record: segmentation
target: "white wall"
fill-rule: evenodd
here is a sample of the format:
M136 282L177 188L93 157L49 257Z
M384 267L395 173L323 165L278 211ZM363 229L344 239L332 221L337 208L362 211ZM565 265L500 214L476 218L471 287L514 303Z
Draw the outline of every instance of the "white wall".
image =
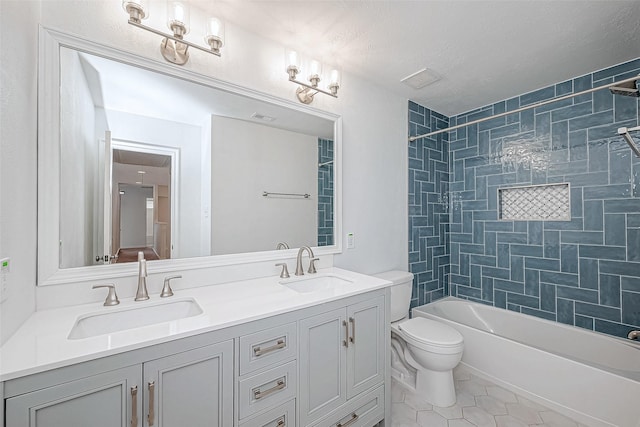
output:
M73 214L61 216L60 221L61 250L60 265L64 267L79 267L93 264L94 252L94 191L99 169L97 162L99 147L98 141L95 137L95 115L94 104L77 53L63 48L61 52L61 81L60 101L61 107L60 127L61 149L61 163L60 194L62 206L72 207Z
M307 246L317 246L317 168L318 146L317 137L284 130L246 121L215 116L212 120L211 130L212 134L211 160L212 190L211 205L212 231L211 244L213 255L274 250L279 242L285 242L292 248ZM262 197L263 192L310 194L311 198L287 197Z
M2 0L0 4L0 99L0 257L11 257L11 272L8 278L8 299L0 305L0 344L4 343L35 309L36 257L36 211L37 207L36 188L37 159L36 154L37 134L37 24L40 18L40 7L38 3Z
M138 187L134 185L132 186L126 186L125 194L120 196L120 218L121 222L120 239L120 247L127 248L142 247L146 246L147 220L147 207L146 198L153 198L153 189L150 187Z
M32 312L35 276L36 220L36 80L37 24L38 23L163 62L158 49L159 37L128 25L120 1L104 0L17 2L1 0L2 22L0 29L2 36L2 90L10 92L2 96L2 182L20 183L10 190L2 186L2 254L14 256L13 290L20 288L20 295L2 315L4 336L11 332ZM407 101L359 77L344 72L339 99L317 95L313 107L341 115L343 119L343 231L355 233L356 247L334 257L334 265L366 273L407 267ZM295 86L289 82L283 68L283 46L270 41L263 35L249 33L228 22L226 26L226 41L221 59L194 50L185 68L290 100L295 99ZM86 283L64 287L50 286L38 289L38 304L43 307L55 300L64 300L63 296L84 295L97 302L102 296L89 291ZM135 277L115 281L122 297L135 294ZM164 13L154 8L147 23L158 28L165 28ZM277 274L271 262L242 267L242 271L256 272L268 267L267 274ZM222 268L215 276L221 280L237 277L239 269ZM199 28L203 17L192 12L193 28ZM184 276L197 283L195 273L185 272ZM164 8L164 2L153 2L154 7Z

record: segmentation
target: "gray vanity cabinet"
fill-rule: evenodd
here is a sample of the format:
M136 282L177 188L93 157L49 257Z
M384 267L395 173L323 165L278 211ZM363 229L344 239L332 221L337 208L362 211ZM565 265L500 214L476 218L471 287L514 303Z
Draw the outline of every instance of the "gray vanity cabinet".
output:
M6 400L6 413L7 427L73 427L77 426L106 427L176 427L188 426L225 427L233 425L233 340L201 347L128 367L99 374L12 397Z
M222 343L210 345L148 362L144 364L144 419L140 425L147 427L179 427L183 426L226 427L233 425L233 341L227 341Z
M384 340L385 323L385 297L378 297L301 320L299 324L300 364L300 421L302 426L310 425L316 420L336 410L339 414L349 407L342 407L361 393L384 382L385 367Z
M12 427L51 427L74 426L111 427L130 427L134 425L130 420L141 419L142 414L141 403L142 394L139 386L142 381L142 372L139 364L46 388L10 398L6 400L6 425Z

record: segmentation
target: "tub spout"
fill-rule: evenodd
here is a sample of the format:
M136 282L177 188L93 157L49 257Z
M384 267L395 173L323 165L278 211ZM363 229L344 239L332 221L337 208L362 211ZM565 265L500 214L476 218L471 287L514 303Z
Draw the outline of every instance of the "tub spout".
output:
M630 331L628 335L628 339L635 340L640 340L640 330L632 330L634 331Z

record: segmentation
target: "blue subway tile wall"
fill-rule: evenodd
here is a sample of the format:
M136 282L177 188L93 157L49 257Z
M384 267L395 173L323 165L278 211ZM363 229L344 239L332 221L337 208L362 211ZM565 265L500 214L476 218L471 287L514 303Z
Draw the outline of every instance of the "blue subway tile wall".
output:
M334 186L333 161L334 157L333 140L319 138L318 141L318 236L318 246L328 246L333 245L334 240L333 235L333 212Z
M448 132L449 142L442 147L442 156L447 156L449 171L448 193L441 196L449 201L449 219L438 218L448 231L442 239L450 264L446 266L438 259L438 271L450 271L442 287L447 294L613 335L624 336L632 329L640 328L640 162L617 132L618 127L634 127L639 125L640 99L610 94L607 89ZM498 188L569 182L571 190L571 221L498 221ZM452 126L508 110L637 75L640 71L640 58L630 62L583 76L447 119L439 118ZM441 191L446 185L440 181L440 189L435 188L431 165L424 160L423 148L411 143L410 148L410 186L415 177L428 177L434 191ZM410 192L410 254L421 249L413 243L427 230L413 225L416 192ZM414 131L415 119L431 114L427 108L410 104L410 131ZM425 296L419 286L413 298L420 304L429 302L435 295ZM428 258L425 270L435 274L433 260ZM640 144L640 132L631 134ZM416 255L410 262L420 262Z
M448 232L449 216L448 212L449 174L448 134L444 133L433 137L419 139L409 145L409 267L414 276L411 306L421 305L442 297L448 294L449 254ZM449 118L409 101L409 129L410 137L449 127Z

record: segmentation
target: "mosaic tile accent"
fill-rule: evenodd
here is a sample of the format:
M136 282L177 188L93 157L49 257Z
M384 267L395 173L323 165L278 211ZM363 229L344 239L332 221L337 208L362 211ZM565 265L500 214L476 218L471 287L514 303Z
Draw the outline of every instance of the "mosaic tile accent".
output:
M640 158L636 157L616 131L619 127L639 126L640 99L610 94L604 90L451 131L446 146L433 148L428 154L437 158L448 157L448 183L439 183L441 198L449 202L448 215L439 216L438 225L444 224L448 231L442 239L441 252L451 260L448 266L439 257L436 271L447 271L448 283L442 286L447 294L625 338L630 329L640 329ZM562 183L570 183L570 221L499 221L498 188ZM560 95L601 85L640 74L640 59L573 79L450 118L449 125L457 125ZM417 149L410 144L409 188L416 175L429 179L424 183L435 183L431 165L416 157L424 148ZM421 223L415 224L416 201L409 195L410 234L413 242L427 232ZM426 108L410 104L410 132L413 118ZM410 263L420 262L414 253L421 248L414 245L410 249ZM425 261L424 270L434 272L433 261ZM414 298L420 302L429 300L416 291ZM433 207L439 193L434 186Z
M443 297L448 294L449 253L448 234L449 215L448 211L449 179L448 150L448 134L441 134L432 138L422 138L409 145L409 193L408 197L409 209L409 269L414 275L413 291L411 307L424 304ZM449 122L447 117L409 101L409 135L417 135L448 127Z
M506 220L553 220L566 221L570 220L569 184L554 184L552 185L543 185L503 188L498 188L499 212L499 219Z
M333 212L334 184L333 161L334 157L333 144L332 140L319 138L318 141L318 236L318 246L328 246L333 245L334 240L333 233Z

